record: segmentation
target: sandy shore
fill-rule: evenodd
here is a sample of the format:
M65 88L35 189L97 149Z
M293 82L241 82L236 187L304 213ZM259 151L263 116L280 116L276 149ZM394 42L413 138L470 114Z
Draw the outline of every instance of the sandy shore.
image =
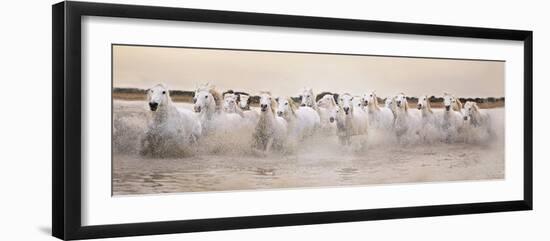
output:
M247 146L239 146L239 143L231 143L231 152L199 153L183 158L144 158L137 154L137 140L146 123L147 113L144 102L116 100L114 106L115 127L118 122L125 123L114 138L113 167L113 195L211 191L244 190L274 188L289 188L335 186L430 182L499 179L504 178L504 149L503 127L504 109L492 109L490 113L495 121L495 130L499 133L495 139L486 144L446 143L400 145L384 138L387 133L370 132L368 149L358 152L340 146L335 138L317 137L301 143L298 148L291 153L283 154L272 154L262 157L258 157L250 153ZM188 104L177 104L182 108L189 108Z

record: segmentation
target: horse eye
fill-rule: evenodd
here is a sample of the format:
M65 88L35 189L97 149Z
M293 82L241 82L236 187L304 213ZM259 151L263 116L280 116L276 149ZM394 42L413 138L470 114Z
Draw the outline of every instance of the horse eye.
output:
M285 105L288 105L288 103L285 103Z
M205 96L205 99L209 98L207 97L209 96Z
M162 94L166 94L166 91L163 91Z

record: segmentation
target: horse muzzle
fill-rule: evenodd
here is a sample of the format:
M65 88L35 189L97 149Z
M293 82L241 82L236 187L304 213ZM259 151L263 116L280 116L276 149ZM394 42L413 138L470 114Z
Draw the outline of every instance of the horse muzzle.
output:
M463 119L463 120L467 121L468 120L468 116L464 116Z
M201 107L199 106L194 106L194 110L196 113L200 113L201 111Z
M267 110L267 105L263 104L259 107L261 107L261 111L264 112Z
M417 107L417 109L421 110L422 109L422 105L418 104Z
M277 111L277 115L280 117L284 116L283 115L283 112L281 111Z
M343 109L346 115L348 115L349 114L350 108L348 107L344 107Z
M299 106L304 107L307 105L302 103L302 104Z
M152 102L150 102L149 105L151 111L156 111L158 107L158 103Z
M334 117L330 117L329 119L330 123L332 123L336 120L335 119Z
M449 111L450 110L450 106L445 106L446 111Z

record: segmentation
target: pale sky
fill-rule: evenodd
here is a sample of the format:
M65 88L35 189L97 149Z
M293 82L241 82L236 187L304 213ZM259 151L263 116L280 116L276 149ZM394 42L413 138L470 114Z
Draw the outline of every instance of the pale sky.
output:
M443 92L449 92L461 97L504 97L504 74L505 62L392 57L360 56L325 54L312 54L200 49L159 47L123 46L113 46L113 87L148 88L158 83L165 83L170 89L185 90L194 90L196 86L208 82L215 85L220 92L229 89L255 94L263 90L269 90L276 96L296 96L303 87L312 87L315 93L326 91L341 93L348 92L355 95L359 95L375 89L379 97L384 97L402 92L410 96L429 95L441 96Z

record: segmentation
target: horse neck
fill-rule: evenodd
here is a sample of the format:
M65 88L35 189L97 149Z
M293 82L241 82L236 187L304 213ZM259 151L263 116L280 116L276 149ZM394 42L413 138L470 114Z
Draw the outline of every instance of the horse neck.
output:
M266 111L262 111L260 115L260 120L268 120L270 121L275 119L275 115L272 110L268 110Z
M433 112L429 106L424 106L421 110L423 111L421 112L423 117L425 117L429 116L433 114Z
M367 106L369 113L371 113L375 112L380 111L380 109L378 105L377 101L371 101L373 102L369 102Z
M153 112L153 119L154 123L160 124L165 122L177 113L177 109L176 107L172 105L172 103L168 101L166 104L159 106L160 107L156 110L158 111Z
M206 107L203 112L202 110L199 115L202 119L206 120L210 120L214 114L218 111L215 102L211 102L208 104L204 106Z
M319 110L319 109L316 102L315 101L311 101L313 102L309 104L311 105L308 105L309 107L317 111Z
M408 116L409 114L407 109L399 107L397 107L395 113L395 119L398 120L405 120Z
M447 120L445 121L449 120L450 116L451 118L451 113L455 111L451 108L449 111L445 110L444 111L444 120Z
M481 122L481 114L477 111L475 111L471 116L471 123L475 125L479 125Z
M345 115L344 113L344 119L343 121L345 126L349 126L348 127L352 125L353 121L353 111L351 111L349 115Z
M290 111L286 111L283 115L283 118L288 122L294 122L296 119L296 115L294 111L292 110L288 110Z

